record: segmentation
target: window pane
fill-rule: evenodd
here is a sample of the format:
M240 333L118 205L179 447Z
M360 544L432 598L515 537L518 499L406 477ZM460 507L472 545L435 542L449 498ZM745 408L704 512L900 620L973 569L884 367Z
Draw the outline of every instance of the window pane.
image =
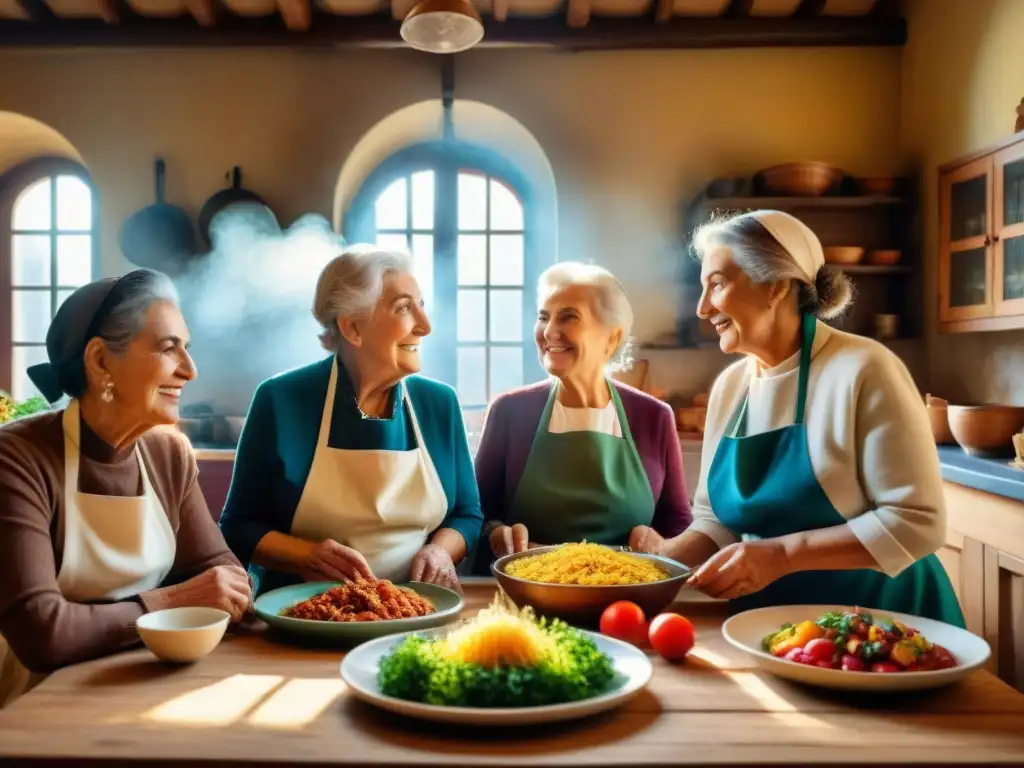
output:
M13 210L13 230L46 230L51 228L51 178L46 178L34 183L23 191L16 200Z
M41 343L45 342L46 333L51 320L51 314L50 305L51 295L49 291L26 291L14 290L13 294L12 309L12 341L16 343Z
M26 372L28 367L48 361L45 346L35 346L31 347L14 347L12 359L12 395L14 399L20 401L40 394L28 377Z
M487 226L487 194L486 177L476 173L463 173L458 174L458 226L460 230L485 230Z
M62 176L57 178L57 228L63 230L92 230L92 200L91 191L87 184L80 178L76 176Z
M433 230L434 226L434 204L435 182L433 171L423 171L412 174L412 225L414 229Z
M464 406L486 404L486 349L482 347L459 347L457 351L457 383L456 387L460 403Z
M433 305L434 300L433 255L433 235L412 235L412 252L414 263L414 274L418 282L428 313Z
M91 235L58 235L57 240L57 281L58 285L78 287L91 281L92 275L92 250Z
M524 241L522 235L492 235L490 253L490 285L523 285Z
M490 230L523 230L523 210L520 202L511 189L495 179L490 179Z
M521 347L491 347L489 364L490 372L490 390L489 395L491 399L502 393L523 385L523 352Z
M486 292L481 289L459 289L457 303L457 340L461 342L486 340Z
M404 229L408 228L407 207L407 183L406 178L402 177L391 183L377 199L375 209L377 229Z
M407 235L403 234L379 234L376 239L376 245L385 249L408 252L409 248Z
M12 282L13 286L49 286L51 282L51 239L49 235L13 235L12 240L12 253L13 257Z
M490 308L489 339L492 341L517 342L522 340L522 306L523 292L519 290L491 290L490 295Z
M458 247L457 268L459 285L487 285L487 257L486 250L487 244L485 235L458 235Z

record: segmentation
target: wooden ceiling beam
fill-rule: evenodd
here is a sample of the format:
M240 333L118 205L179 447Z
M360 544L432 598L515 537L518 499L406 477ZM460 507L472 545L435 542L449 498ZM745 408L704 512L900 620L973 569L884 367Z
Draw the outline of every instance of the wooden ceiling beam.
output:
M18 4L21 8L28 16L31 21L36 22L46 22L54 20L56 17L52 10L43 0L18 0Z
M310 29L312 21L312 11L310 0L277 0L278 10L288 29L295 32L304 32Z
M731 0L730 4L725 13L725 15L731 18L745 18L749 16L753 5L753 0Z
M658 0L655 12L655 21L659 24L663 24L669 21L674 15L674 0Z
M120 15L118 7L117 0L95 0L98 14L103 21L108 24L117 24L120 20Z
M876 0L875 4L871 10L871 14L877 16L895 16L899 14L900 8L900 4L899 0Z
M185 5L192 18L202 27L213 27L216 23L217 19L216 10L214 7L213 0L185 0Z
M479 48L523 46L563 49L570 51L783 47L903 46L907 39L907 23L901 18L823 18L799 19L757 18L674 18L663 24L653 24L650 18L594 18L583 28L568 28L563 18L511 18L502 23L486 17L484 21L485 36ZM216 27L200 30L191 19L153 19L123 14L120 23L112 26L97 19L66 20L56 19L33 24L22 21L0 21L0 48L29 48L44 47L223 48L240 47L407 48L399 33L400 22L385 15L356 18L317 14L308 31L300 35L286 33L277 17L253 18L223 17Z
M802 0L796 11L794 12L794 16L798 18L812 18L821 16L823 10L827 0Z
M586 27L590 21L591 13L591 4L590 0L569 0L566 15L566 23L570 29L580 29Z

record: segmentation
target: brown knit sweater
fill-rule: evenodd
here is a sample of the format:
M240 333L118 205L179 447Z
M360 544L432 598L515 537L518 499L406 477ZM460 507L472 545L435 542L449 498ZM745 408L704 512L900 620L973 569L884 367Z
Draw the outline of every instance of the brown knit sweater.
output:
M49 412L0 426L0 631L22 664L38 673L122 650L138 642L134 621L146 611L142 602L133 600L100 604L82 604L65 601L56 584L63 551L64 453L63 412ZM198 469L188 441L174 430L154 429L142 436L137 443L155 493L159 497L176 537L176 559L164 585L184 581L216 565L238 564L213 520L197 482ZM131 446L117 452L81 422L80 492L114 496L135 496L141 494L141 476Z

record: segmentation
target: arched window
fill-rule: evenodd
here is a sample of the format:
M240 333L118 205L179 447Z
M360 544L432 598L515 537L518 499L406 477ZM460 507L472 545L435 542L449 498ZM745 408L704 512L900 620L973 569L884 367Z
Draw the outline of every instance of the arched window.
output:
M536 312L535 281L547 264L540 258L530 184L511 162L489 150L459 142L437 141L412 146L389 157L367 178L345 216L344 231L348 242L374 242L382 246L409 249L434 330L423 346L424 373L454 385L465 411L482 410L495 395L543 377L533 341L533 329Z
M46 360L45 338L50 323L60 304L74 289L91 281L97 271L94 241L96 210L93 187L86 171L74 161L54 158L41 158L19 166L0 177L0 308L0 390L8 391L18 400L38 394L26 375L27 367Z

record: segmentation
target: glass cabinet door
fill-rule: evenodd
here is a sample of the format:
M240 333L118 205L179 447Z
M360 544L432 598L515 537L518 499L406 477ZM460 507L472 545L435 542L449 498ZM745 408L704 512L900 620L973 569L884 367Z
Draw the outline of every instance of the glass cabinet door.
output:
M950 172L942 178L940 194L940 258L939 262L940 322L947 322L972 319L991 315L993 299L992 240L990 235L991 187L992 158L984 158Z
M996 203L993 228L994 290L995 315L1013 315L1024 314L1024 145L1019 144L996 155L994 166L995 199Z

